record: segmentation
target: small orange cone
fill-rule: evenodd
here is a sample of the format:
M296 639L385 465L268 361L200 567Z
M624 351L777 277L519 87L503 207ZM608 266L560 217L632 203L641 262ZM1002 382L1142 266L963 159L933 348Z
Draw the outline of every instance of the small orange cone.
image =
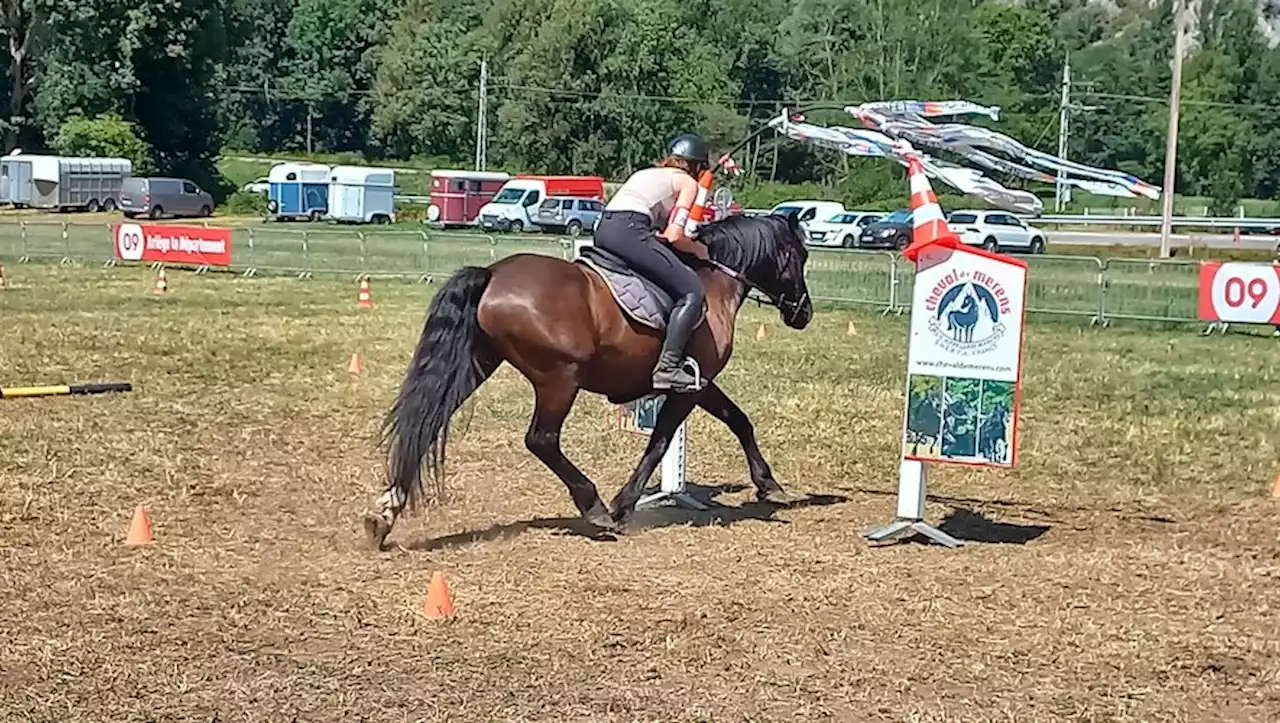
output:
M353 353L350 359L347 369L348 373L355 375L358 375L362 373L362 364L357 353Z
M452 617L455 611L449 588L441 572L434 571L429 585L426 598L423 605L424 613L428 619L443 619Z
M761 341L765 339L767 334L765 325L761 324L758 329L756 336L756 341Z
M160 267L158 271L153 292L155 295L164 295L168 293L168 287L166 273L164 267Z
M125 542L127 546L145 546L153 543L150 521L145 508L140 504L135 511Z
M1278 474L1274 483L1273 489L1272 493L1274 498L1280 498L1280 474Z
M854 320L849 320L847 330L847 335L852 336L857 336L857 331Z
M363 274L360 278L360 284L358 296L358 308L367 308L371 309L375 308L372 300L368 277Z
M0 264L0 291L4 290L6 283L6 273L3 264Z

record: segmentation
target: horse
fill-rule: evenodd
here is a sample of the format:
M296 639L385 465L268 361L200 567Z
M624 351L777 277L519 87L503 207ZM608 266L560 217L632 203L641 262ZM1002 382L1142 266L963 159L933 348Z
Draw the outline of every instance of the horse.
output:
M969 294L964 297L960 311L950 311L947 316L948 322L948 330L953 331L953 338L957 341L972 342L973 332L978 320L979 314L974 296Z
M597 271L554 256L525 253L511 255L485 267L465 266L451 275L430 303L421 335L398 393L383 421L383 442L387 450L387 489L363 520L370 545L380 550L405 506L412 509L424 495L422 472L424 457L429 462L432 495L440 499L450 417L506 361L532 385L536 400L525 438L526 448L564 483L583 520L603 532L624 530L650 477L680 425L697 405L727 426L740 442L759 501L786 501L787 497L758 448L751 419L713 381L731 359L736 316L749 294L764 295L762 302L777 307L784 325L802 331L812 320L813 308L804 273L808 255L801 226L794 217L734 215L701 227L698 238L709 249L707 263L688 257L707 290L703 318L691 336L686 351L697 363L706 385L694 393L664 393L665 400L639 464L608 507L592 481L561 452L561 429L580 391L602 394L617 405L655 394L651 380L662 342L661 334L628 318Z
M994 406L992 413L986 417L979 435L981 447L980 454L987 459L998 462L1006 462L1008 455L1007 428L1009 413L1008 407L1004 403L999 403Z

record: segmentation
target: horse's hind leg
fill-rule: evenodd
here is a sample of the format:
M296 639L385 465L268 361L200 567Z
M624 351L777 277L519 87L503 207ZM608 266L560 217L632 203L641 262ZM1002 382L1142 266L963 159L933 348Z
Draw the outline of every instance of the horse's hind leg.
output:
M578 388L574 383L567 381L560 383L546 383L535 386L535 410L525 437L526 447L554 473L558 476L568 489L575 504L582 516L588 523L604 529L612 529L616 527L595 485L563 454L560 444L561 429L578 393Z
M782 502L785 494L781 486L774 477L770 467L759 450L755 436L753 425L747 415L715 384L709 384L700 396L697 404L714 417L724 423L738 439L747 458L751 479L757 490L757 500Z

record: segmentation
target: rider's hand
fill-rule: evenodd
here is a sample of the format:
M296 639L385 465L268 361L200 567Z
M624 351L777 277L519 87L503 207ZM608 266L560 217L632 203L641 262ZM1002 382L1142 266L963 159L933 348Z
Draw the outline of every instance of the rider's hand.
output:
M691 254L701 260L706 261L710 260L708 248L705 244L690 240Z

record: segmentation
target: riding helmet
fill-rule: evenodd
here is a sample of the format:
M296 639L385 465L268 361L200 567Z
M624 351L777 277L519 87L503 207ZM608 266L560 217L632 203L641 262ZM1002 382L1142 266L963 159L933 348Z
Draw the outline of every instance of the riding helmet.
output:
M710 165L708 149L702 139L695 134L687 133L679 136L672 140L668 147L668 155L698 162L705 165Z

